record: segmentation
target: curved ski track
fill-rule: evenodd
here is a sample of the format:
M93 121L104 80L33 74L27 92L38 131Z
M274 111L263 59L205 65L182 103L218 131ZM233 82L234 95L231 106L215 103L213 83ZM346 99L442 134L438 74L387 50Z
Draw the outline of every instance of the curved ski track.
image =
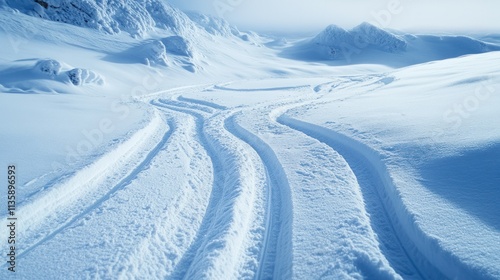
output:
M184 97L182 93L203 87L194 86L175 89L152 94L147 97L156 114L149 126L138 132L114 151L113 156L104 157L85 169L77 171L63 182L57 181L46 189L54 191L35 196L18 211L33 223L19 232L24 242L17 257L21 260L36 249L70 228L128 186L143 172L148 169L152 162L169 143L173 133L184 124L177 116L181 114L191 119L193 124L190 140L206 153L211 164L212 180L207 204L199 218L199 224L193 235L183 242L185 248L176 255L172 252L163 252L170 255L171 268L162 272L167 279L275 279L288 278L293 275L292 250L292 222L293 218L292 193L286 170L275 150L262 138L238 122L238 118L244 117L247 110L264 110L268 116L266 125L283 127L322 143L343 157L359 183L359 188L365 202L365 210L369 214L371 227L378 237L381 251L398 274L408 279L445 278L443 274L433 267L407 232L403 214L396 214L402 206L396 195L389 190L387 175L382 162L374 162L373 157L367 149L352 139L326 128L286 116L290 109L325 101L317 98L292 98L278 104L271 102L250 107L229 108L207 101ZM136 269L123 274L140 277ZM230 91L234 89L214 85L215 89ZM284 87L266 90L286 90L290 88ZM313 89L317 92L321 91L321 85ZM34 209L42 214L30 213ZM155 242L160 247L165 242ZM117 157L124 158L111 163Z
M286 112L291 108L313 104L314 100L305 101L297 99L283 103L270 112L271 120L278 124L283 125L306 135L327 145L344 157L358 180L366 205L366 209L371 218L372 227L381 242L381 250L397 273L408 279L425 279L429 277L444 277L442 273L432 266L420 252L405 233L394 214L394 208L387 200L383 189L384 182L383 175L378 174L376 167L370 165L356 149L346 150L345 146L332 143L333 139L325 138L325 133L319 133L314 124L308 124L286 117ZM260 253L258 269L255 273L255 279L266 279L286 275L285 271L275 274L273 261L276 261L277 251L283 249L284 245L277 242L288 228L280 232L284 224L279 217L287 215L271 207L277 208L276 204L281 204L283 196L277 194L273 196L273 191L288 189L286 175L271 147L258 137L237 123L234 117L238 114L242 114L244 110L232 112L225 119L225 129L251 146L258 154L265 167L266 176L268 183L268 201L266 219L266 232L263 237L263 245ZM225 110L226 108L217 104L179 96L168 102L172 109L186 112L185 108L199 109L200 105L208 108L200 111L207 112ZM277 115L273 115L273 111L282 111ZM254 107L265 107L265 103ZM421 271L420 267L424 267L425 274ZM269 170L274 170L271 176ZM287 270L293 270L290 266Z
M278 251L278 248L285 248L279 244L286 242L280 233L284 224L281 219L287 214L283 211L281 202L284 197L281 191L288 189L286 176L271 148L258 138L237 124L234 119L235 113L229 112L217 122L219 128L230 133L242 142L245 146L249 146L256 151L263 166L265 179L264 186L265 195L261 198L265 201L257 202L263 204L264 212L263 231L259 235L260 239L254 248L250 249L258 263L249 266L250 272L237 275L247 278L252 277L256 279L266 279L273 278L275 271L275 264L278 257L282 258L291 252ZM213 226L214 220L221 207L221 195L224 196L224 191L218 191L214 190L213 196L202 227L199 234L200 238L194 243L190 251L182 260L172 278L188 278L197 254L204 254L204 243L211 242L205 237L211 235L209 231L219 230ZM152 101L153 105L188 114L195 116L198 120L200 135L204 135L203 127L208 120L203 114L211 111L209 109L222 110L226 107L215 104L182 97L175 97L179 100L168 101L161 99L156 102ZM205 135L202 140L206 147L213 146L208 139L211 135ZM221 162L215 150L210 153L215 162ZM228 172L219 171L217 177L227 176ZM228 189L235 186L225 184L222 188ZM217 113L213 119L220 117L221 113ZM227 181L227 177L224 181L219 178L214 182ZM208 107L200 110L200 105ZM227 164L229 160L221 160ZM287 209L289 214L292 209ZM227 166L222 168L227 169Z
M72 225L111 197L131 182L141 171L147 167L155 156L165 145L174 128L171 122L164 123L165 128L161 129L158 125L154 127L153 122L158 121L160 117L156 116L147 127L135 133L130 139L89 166L77 172L64 182L58 182L47 188L49 191L35 198L32 202L22 206L18 211L20 218L29 222L26 227L17 232L25 241L18 256L21 260L25 255ZM154 141L154 135L148 135L149 126L159 132L163 133L159 142L149 149L145 155L143 144L147 141ZM118 163L109 164L109 158L122 157L128 160L135 159L140 159L136 165L131 166L129 162L117 161ZM107 176L118 181L113 185L106 187L102 184L108 183Z

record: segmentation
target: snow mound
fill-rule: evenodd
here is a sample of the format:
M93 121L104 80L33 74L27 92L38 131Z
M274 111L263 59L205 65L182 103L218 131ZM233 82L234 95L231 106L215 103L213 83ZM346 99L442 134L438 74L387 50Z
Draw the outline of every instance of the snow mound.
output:
M148 66L169 66L169 63L167 55L167 50L164 43L160 40L153 39L149 40L146 40L123 51L118 53L111 53L104 57L104 60L109 61L114 63L127 64L144 64Z
M166 51L165 45L159 40L153 40L146 43L141 47L140 54L143 55L144 63L149 66L155 65L168 66Z
M70 1L52 0L6 0L7 5L29 15L35 16L54 21L67 23L83 27L89 27L113 34L118 33L122 31L127 32L134 36L143 36L147 32L156 27L169 30L175 33L182 33L184 29L188 28L193 26L185 14L169 5L165 1L157 0L130 1L122 0L95 1L89 0L74 0Z
M42 73L47 75L51 77L55 77L55 76L59 75L60 72L62 67L60 62L57 61L52 59L47 59L45 60L39 60L35 65L35 69Z
M90 85L103 85L105 80L97 73L91 70L79 68L74 68L60 61L52 59L30 59L28 60L18 61L4 66L0 65L0 89L13 93L54 93L71 92L69 85L79 86Z
M194 55L194 49L190 41L189 41L183 37L179 36L172 36L162 39L162 40L167 52L177 55L184 56L192 58Z
M315 37L311 42L327 50L327 54L333 59L338 59L343 57L345 53L357 48L366 48L368 47L391 53L406 51L407 42L402 38L365 22L348 31L335 25L331 25L329 26Z
M80 85L89 84L97 84L101 85L103 84L103 80L100 76L100 75L90 70L86 69L79 68L75 68L73 69L66 72L66 73L73 85L80 86Z

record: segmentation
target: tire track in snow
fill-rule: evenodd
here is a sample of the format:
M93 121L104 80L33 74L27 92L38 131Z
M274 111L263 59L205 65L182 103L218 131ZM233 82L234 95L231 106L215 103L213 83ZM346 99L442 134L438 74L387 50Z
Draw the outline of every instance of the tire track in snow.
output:
M214 176L213 164L197 135L195 118L187 114L177 113L173 114L171 110L160 108L160 110L171 116L176 125L176 129L169 139L167 146L156 158L151 169L144 172L141 177L134 183L129 188L132 197L137 197L133 194L135 186L135 193L148 194L149 198L142 201L161 199L150 203L150 212L159 214L152 220L144 221L145 226L149 225L148 231L143 237L139 235L142 241L134 245L134 250L122 252L121 257L116 260L112 270L108 277L131 278L163 279L171 274L183 255L189 248L197 235L210 200ZM141 190L141 185L149 186L146 190ZM157 185L153 182L159 179Z
M175 100L176 99L175 95L171 100L158 99L158 102L165 104L168 104L175 107L179 107L188 109L192 109L206 113L213 114L214 112L214 108L209 107L202 105L194 104L190 104Z
M395 194L387 194L387 180L370 158L370 156L355 147L357 141L340 134L329 129L288 117L283 114L277 117L277 122L281 124L303 133L329 146L334 150L340 153L346 160L357 178L363 194L366 200L367 212L371 214L372 227L378 235L380 240L383 245L383 251L395 270L399 273L406 279L444 279L446 278L438 269L434 267L420 251L405 232L402 225L396 216L395 207L392 203L387 201L391 199Z
M207 101L190 98L184 97L182 95L177 98L179 101L183 101L188 103L201 105L205 106L210 107L217 110L224 110L228 108L224 106L223 106Z
M201 144L206 150L212 162L214 170L214 179L212 185L212 189L211 196L209 200L209 204L197 235L193 243L176 266L172 275L167 278L174 279L183 279L190 267L197 252L201 246L214 219L220 202L223 190L223 185L220 183L225 181L224 176L224 170L221 161L214 150L210 149L210 145L203 131L203 117L200 113L196 113L191 111L186 112L188 107L177 108L174 106L168 106L168 101L153 101L149 102L154 106L169 110L191 115L195 118L196 124L196 130L198 138Z
M217 132L217 138L203 129L214 125L219 126L219 115L211 122L200 112L195 112L197 105L187 110L185 105L177 107L178 101L170 102L163 99L158 102L152 102L153 105L192 115L197 119L197 129L201 141L213 159L216 172L214 182L222 184L214 187L214 191L206 214L197 238L192 247L185 255L172 275L172 279L208 277L219 277L228 278L240 277L247 278L254 273L251 267L254 259L253 238L258 233L256 227L256 219L260 219L258 200L258 186L264 179L259 177L259 172L248 150L233 140L218 129L212 130Z
M362 195L351 169L340 155L328 146L300 132L278 123L273 116L275 111L283 107L292 106L300 102L305 102L303 98L278 103L260 105L248 109L239 121L269 146L279 159L289 179L290 191L293 196L292 220L291 231L293 230L293 248L288 255L281 258L287 258L290 265L289 269L282 269L274 275L285 279L295 278L302 279L339 278L358 275L376 279L400 279L380 252L376 236L371 228L362 200Z
M282 260L291 255L291 236L286 236L291 233L291 218L290 214L292 210L283 208L283 200L287 201L291 204L290 189L286 175L272 148L254 134L245 129L236 122L236 112L224 120L225 129L238 138L245 142L256 151L265 167L266 175L266 208L265 231L259 255L259 264L254 279L269 279L276 275L283 275L284 272L279 269L287 269L291 266L285 264L281 266L275 274L275 267L277 260ZM198 105L204 105L212 108L221 110L227 108L217 104L178 96L179 100ZM287 214L289 219L288 223L282 221Z
M226 129L234 135L250 145L258 154L266 169L267 185L266 227L262 246L259 258L259 264L254 279L271 279L291 273L283 270L290 270L291 264L282 264L276 269L277 262L287 259L291 254L291 218L292 209L285 208L283 201L287 201L287 205L291 206L290 188L287 177L282 166L272 148L260 138L247 130L237 123L235 119L237 115L233 115L225 120ZM289 221L284 221L286 215Z
M126 175L103 195L82 209L76 210L74 214L67 219L62 223L52 228L50 232L39 239L28 247L19 253L18 258L21 258L42 244L55 237L59 233L68 228L87 214L98 207L104 202L111 198L115 193L122 189L135 179L139 173L147 167L158 152L164 147L175 127L173 123L169 121L168 123L169 129L162 137L159 143L146 155L142 161L138 164ZM101 172L107 171L105 170Z

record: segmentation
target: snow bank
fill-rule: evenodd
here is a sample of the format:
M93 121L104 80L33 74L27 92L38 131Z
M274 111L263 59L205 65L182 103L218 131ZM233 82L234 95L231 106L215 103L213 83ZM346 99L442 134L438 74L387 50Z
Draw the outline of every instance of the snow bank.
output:
M60 72L62 67L60 62L57 61L52 59L47 59L45 60L39 60L35 65L35 69L39 71L44 74L49 75L47 76L53 77L58 76Z
M89 84L97 84L101 85L103 84L103 80L100 76L100 75L90 70L86 69L79 68L75 68L73 69L66 72L66 73L73 85L80 86L80 85Z
M34 70L39 72L46 76L50 77L50 79L66 83L69 81L74 85L78 86L86 84L93 84L102 85L104 81L100 75L91 70L80 68L74 68L70 70L63 70L69 68L69 66L63 63L53 59L42 59L35 62ZM24 78L29 79L29 76Z
M144 63L147 65L159 65L166 66L168 65L165 45L160 41L158 40L154 40L149 42L148 42L142 46L140 51L139 53L142 57L143 55Z

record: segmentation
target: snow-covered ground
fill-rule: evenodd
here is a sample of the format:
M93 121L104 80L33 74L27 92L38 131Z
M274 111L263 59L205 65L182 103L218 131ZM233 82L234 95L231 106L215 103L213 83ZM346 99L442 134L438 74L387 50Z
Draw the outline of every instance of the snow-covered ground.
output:
M13 217L7 210L7 186L2 194L0 254L3 258L0 279L440 279L500 279L500 142L500 67L499 36L458 36L417 35L386 31L365 23L348 31L332 25L314 37L297 40L242 32L223 20L193 13L185 14L159 0L137 2L112 0L106 8L93 1L77 1L65 7L58 1L0 1L0 118L0 149L3 183L7 185L8 165L16 165L16 208ZM15 250L11 250L9 224L15 216Z

